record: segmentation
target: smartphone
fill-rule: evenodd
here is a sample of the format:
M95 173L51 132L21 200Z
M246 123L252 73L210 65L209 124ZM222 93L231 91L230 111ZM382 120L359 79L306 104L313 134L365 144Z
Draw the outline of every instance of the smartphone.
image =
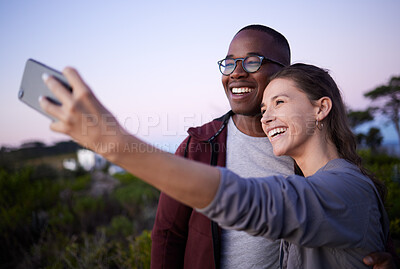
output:
M20 88L18 94L18 98L27 105L41 113L56 122L56 119L50 115L43 111L39 104L39 97L42 96L46 98L56 105L61 105L61 103L47 87L42 79L42 75L45 73L49 75L54 77L61 83L70 91L72 91L72 89L68 83L67 79L63 75L62 73L41 63L37 61L32 59L28 59L26 63L22 79Z

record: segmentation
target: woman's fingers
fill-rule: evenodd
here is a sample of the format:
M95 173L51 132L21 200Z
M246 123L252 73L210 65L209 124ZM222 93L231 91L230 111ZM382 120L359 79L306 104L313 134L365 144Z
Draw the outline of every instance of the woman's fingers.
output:
M56 97L63 105L67 105L71 102L72 98L72 95L70 91L54 77L46 75L45 74L42 78L44 82L46 85Z
M46 98L42 98L41 107L42 105L43 110L66 124L69 125L79 122L81 119L83 114L93 113L91 107L93 102L91 97L92 93L88 88L75 69L68 67L64 69L64 73L72 89L72 92L68 89L59 81L55 77L43 76L43 79L46 85L61 103L61 106L53 103ZM57 131L63 130L66 128L57 128Z
M63 71L64 76L65 76L73 89L73 96L75 104L84 104L85 108L85 113L98 115L96 114L100 113L109 113L98 100L91 90L87 85L80 75L77 70L71 67L66 67Z
M44 111L58 119L58 121L52 123L50 128L54 131L66 134L70 136L76 141L82 145L95 151L98 151L97 145L104 143L109 144L114 142L116 136L122 133L120 126L115 118L97 99L93 93L83 80L77 71L70 67L66 67L63 72L69 83L72 88L72 93L67 90L64 86L55 79L50 77L45 80L46 84L63 105L59 106L44 98L40 102Z
M69 130L67 130L67 126L60 121L55 121L57 122L52 122L50 126L50 129L53 131L69 135Z
M71 67L65 67L63 71L64 76L66 77L71 86L74 90L74 95L78 97L85 93L85 95L89 92L91 92L89 88L75 69Z
M50 101L45 97L41 96L39 99L39 103L42 109L48 114L58 119L59 119L62 117L63 113L61 108L62 107Z

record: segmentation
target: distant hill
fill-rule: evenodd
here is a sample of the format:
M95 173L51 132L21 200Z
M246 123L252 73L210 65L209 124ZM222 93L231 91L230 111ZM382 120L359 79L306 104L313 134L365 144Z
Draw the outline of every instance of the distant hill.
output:
M48 146L41 142L37 141L38 142L31 142L23 144L18 148L14 148L2 147L0 150L0 167L7 167L14 166L17 164L25 163L37 159L49 159L54 158L57 156L63 156L73 154L75 154L77 150L83 148L76 143L72 141L62 141L50 146Z

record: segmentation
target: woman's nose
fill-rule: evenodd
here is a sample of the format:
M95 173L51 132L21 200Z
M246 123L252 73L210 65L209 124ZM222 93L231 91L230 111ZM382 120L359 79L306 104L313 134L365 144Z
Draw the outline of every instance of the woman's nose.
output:
M263 124L267 124L273 121L275 118L272 112L270 111L264 111L264 112L261 119L261 123Z

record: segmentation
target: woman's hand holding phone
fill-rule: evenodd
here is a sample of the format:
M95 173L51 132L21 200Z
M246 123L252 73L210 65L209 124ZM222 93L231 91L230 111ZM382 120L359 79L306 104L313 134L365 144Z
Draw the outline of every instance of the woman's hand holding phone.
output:
M62 105L57 105L42 96L39 101L41 107L44 111L57 120L51 123L50 127L53 131L63 133L71 137L83 146L112 159L111 156L107 156L109 148L113 145L114 151L116 146L120 144L121 140L125 132L116 119L98 100L76 70L70 67L66 67L62 72L73 90L69 91L60 81L53 77L45 75L42 77L46 85L61 103Z

